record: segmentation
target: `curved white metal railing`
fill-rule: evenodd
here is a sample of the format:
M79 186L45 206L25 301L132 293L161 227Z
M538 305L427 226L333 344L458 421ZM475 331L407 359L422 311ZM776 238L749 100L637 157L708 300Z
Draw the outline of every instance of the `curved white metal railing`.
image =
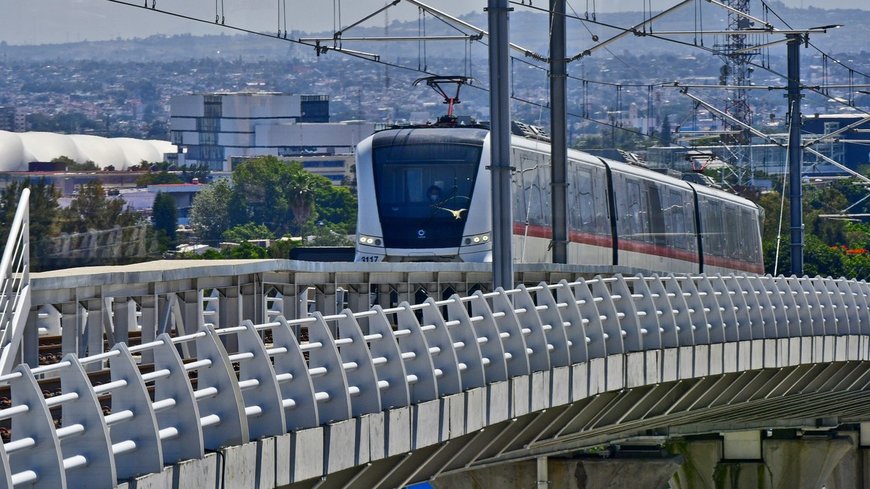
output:
M23 334L30 308L29 212L29 188L24 188L20 197L19 204L10 227L6 245L0 263L0 373L9 373L14 366L15 358Z
M203 327L195 333L175 338L165 334L152 342L136 346L116 345L111 351L80 359L68 354L61 362L32 369L23 364L0 378L0 389L9 392L0 412L4 440L0 448L0 486L108 487L135 476L158 471L181 460L201 458L206 451L428 401L515 377L631 352L754 340L819 336L844 337L843 347L858 350L852 336L870 335L870 286L864 282L815 278L705 275L596 278L483 293L385 309L381 308L287 321L269 310L270 322L217 329L207 323L208 301L202 301Z

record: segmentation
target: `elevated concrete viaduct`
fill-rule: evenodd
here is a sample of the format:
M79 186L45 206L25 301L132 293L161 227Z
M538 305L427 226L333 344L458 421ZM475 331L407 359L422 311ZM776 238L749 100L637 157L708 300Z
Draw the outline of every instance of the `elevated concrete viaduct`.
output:
M488 272L463 265L441 264L428 271L287 262L258 261L221 263L159 262L128 267L70 270L30 278L30 307L15 357L22 359L0 381L12 394L0 417L10 428L10 439L4 440L2 481L8 486L74 487L86 477L94 487L398 487L425 479L440 487L660 487L669 479L672 487L863 487L870 376L870 288L863 282L827 279L739 276L602 275L601 271L560 266L521 269L522 286L512 290L487 290ZM64 357L40 361L35 345L40 333L60 333ZM38 386L54 378L60 381L59 391L43 393ZM94 380L107 371L108 381Z

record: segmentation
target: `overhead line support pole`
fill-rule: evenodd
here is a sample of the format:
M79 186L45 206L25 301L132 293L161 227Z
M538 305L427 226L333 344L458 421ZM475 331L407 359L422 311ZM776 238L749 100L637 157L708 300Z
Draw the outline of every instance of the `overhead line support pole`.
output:
M493 288L513 289L512 227L511 168L510 155L511 129L510 130L509 53L508 0L488 0L489 57L490 101L491 126L490 131L490 155L492 196L493 262Z
M566 36L566 0L550 0L550 114L551 136L551 165L552 234L552 262L566 264L568 260L567 172L567 131L566 127L567 113L566 85L567 81Z
M801 107L800 54L799 49L801 44L805 39L803 34L788 34L787 39L788 85L787 94L789 110L789 133L788 150L789 172L790 225L791 235L791 273L799 277L803 275L803 266L804 236L802 206L802 161L803 149L801 143Z

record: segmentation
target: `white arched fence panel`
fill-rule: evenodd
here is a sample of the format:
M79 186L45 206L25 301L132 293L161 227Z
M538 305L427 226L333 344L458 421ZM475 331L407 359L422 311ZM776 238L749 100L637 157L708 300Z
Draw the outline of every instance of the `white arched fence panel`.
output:
M0 411L0 420L11 428L0 448L0 489L26 485L32 487L106 487L184 460L202 458L207 451L365 417L392 408L428 409L439 399L460 400L510 382L513 399L505 399L505 413L526 394L511 378L528 375L567 383L567 371L585 363L603 363L616 375L626 375L639 358L653 358L664 349L696 348L707 353L695 358L666 359L669 376L721 374L721 355L739 343L758 340L763 349L785 337L792 350L784 349L790 365L807 353L802 348L819 348L826 356L852 356L850 336L870 333L868 310L869 289L867 283L832 279L674 275L580 279L446 299L367 310L286 320L274 310L263 315L268 322L216 327L204 317L198 332L179 336L165 334L138 346L119 344L109 352L78 358L69 353L62 361L32 370L22 364L0 379L12 404ZM207 312L214 302L212 294L200 294L200 311ZM594 382L597 390L625 387L620 381ZM585 392L584 382L575 378L570 388ZM549 400L532 399L528 406L549 406ZM634 359L633 364L614 362L622 357Z

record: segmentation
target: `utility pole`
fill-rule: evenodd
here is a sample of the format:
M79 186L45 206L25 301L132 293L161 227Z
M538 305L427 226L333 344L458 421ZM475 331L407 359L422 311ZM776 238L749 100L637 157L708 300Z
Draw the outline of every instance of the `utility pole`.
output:
M489 51L490 103L491 124L490 131L490 164L492 196L493 262L493 288L512 289L514 284L512 256L512 211L510 146L511 134L510 130L509 83L509 53L508 0L488 0L488 25L490 36Z
M788 78L787 89L787 95L789 110L789 130L788 151L787 155L789 163L789 186L791 245L791 273L799 277L803 275L803 241L802 188L802 159L803 149L801 145L801 104L800 55L799 48L806 34L787 34L787 74Z
M567 70L566 45L566 0L550 0L550 103L551 147L551 199L552 207L552 262L557 263L567 263L568 225L566 192L567 188L567 107L566 92Z

